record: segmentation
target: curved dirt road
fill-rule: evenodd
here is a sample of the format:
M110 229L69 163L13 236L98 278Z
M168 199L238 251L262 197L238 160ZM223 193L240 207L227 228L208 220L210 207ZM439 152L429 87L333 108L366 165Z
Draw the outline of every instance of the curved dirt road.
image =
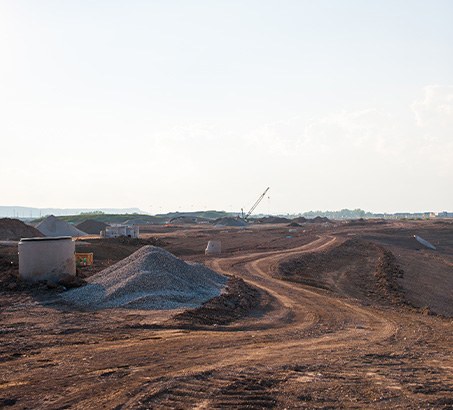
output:
M99 329L65 334L58 342L46 343L44 334L41 346L5 366L0 388L21 398L10 408L80 408L151 409L282 408L446 408L453 404L453 361L451 355L451 321L393 309L364 306L355 300L340 298L327 291L318 291L274 278L272 269L282 260L304 252L315 252L335 245L336 237L321 236L306 245L293 249L212 259L207 264L218 272L238 275L263 291L263 304L248 317L228 326L214 326L209 330L162 329L144 326L130 327L131 322L141 323L143 316L119 313L112 320L111 313L86 314L86 320L99 320ZM44 371L47 384L40 382Z
M348 349L362 345L372 344L388 338L397 331L397 326L393 321L374 312L352 304L347 301L333 298L272 277L273 268L282 260L306 252L315 252L333 245L337 238L326 236L296 249L268 253L247 255L233 258L212 260L208 266L221 273L230 274L234 271L254 286L262 288L276 300L272 312L253 322L249 329L262 329L251 335L258 340L268 338L271 334L274 340L258 351L251 346L248 356L243 356L241 360L260 363L267 360L283 363L290 357L299 354L299 350L315 352L336 349ZM292 357L288 363L292 363Z

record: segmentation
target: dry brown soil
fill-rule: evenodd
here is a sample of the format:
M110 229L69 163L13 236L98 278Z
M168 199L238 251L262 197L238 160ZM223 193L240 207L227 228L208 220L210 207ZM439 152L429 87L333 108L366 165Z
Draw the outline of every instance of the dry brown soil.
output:
M379 224L362 223L353 225L305 226L290 234L286 226L261 226L245 230L202 227L158 228L144 236L158 237L169 251L185 259L199 261L222 273L236 276L229 282L230 292L192 312L117 310L79 312L70 310L58 301L58 289L48 289L44 286L8 288L4 286L0 292L0 407L11 409L299 409L337 408L354 409L445 409L453 407L453 321L452 317L453 231L451 224L420 221ZM77 248L95 252L95 266L80 274L87 275L126 256L141 246L140 242L107 242L93 240ZM9 282L17 269L13 248L0 247L0 270L2 283ZM218 257L205 257L203 251L209 238L222 240L223 253ZM437 251L428 250L413 239L415 233L437 246Z

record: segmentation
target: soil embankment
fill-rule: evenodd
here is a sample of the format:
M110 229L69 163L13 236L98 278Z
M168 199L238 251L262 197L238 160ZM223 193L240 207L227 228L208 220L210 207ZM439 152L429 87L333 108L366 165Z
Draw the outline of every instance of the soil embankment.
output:
M317 288L328 289L342 296L359 299L364 303L384 303L402 304L406 303L403 291L397 280L403 277L404 272L397 264L395 258L392 253L377 245L367 241L353 239L349 239L335 248L316 253L305 254L289 261L284 262L279 266L277 274L280 278Z

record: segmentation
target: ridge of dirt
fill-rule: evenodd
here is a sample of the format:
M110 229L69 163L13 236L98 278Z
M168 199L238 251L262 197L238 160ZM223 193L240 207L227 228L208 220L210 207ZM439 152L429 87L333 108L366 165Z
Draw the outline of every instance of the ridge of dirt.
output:
M270 216L266 216L268 217L264 217L256 219L256 220L258 223L267 224L277 224L286 223L286 224L291 222L291 219L286 218L282 217Z
M224 325L229 324L247 315L252 309L258 305L260 297L260 292L255 288L246 283L243 279L234 276L229 279L224 293L207 301L199 308L187 310L174 316L172 320L179 325L192 327L198 325Z
M396 262L396 259L392 252L386 250L379 245L375 245L380 255L378 261L377 267L374 276L378 283L378 287L384 296L394 304L408 304L405 297L403 289L398 283L397 278L401 278L404 276L404 272Z
M333 291L343 296L355 298L374 303L411 306L405 299L404 291L396 279L403 277L404 271L399 267L393 254L379 245L359 239L348 239L337 247L319 252L306 254L284 262L278 266L278 273L282 279L296 282L316 288Z

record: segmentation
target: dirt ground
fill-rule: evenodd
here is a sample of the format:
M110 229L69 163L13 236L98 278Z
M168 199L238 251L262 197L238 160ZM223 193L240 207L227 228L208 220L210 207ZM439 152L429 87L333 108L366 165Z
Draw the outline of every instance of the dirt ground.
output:
M127 256L145 244L156 244L184 259L201 262L217 271L231 276L228 292L193 311L162 311L110 310L91 312L72 311L58 300L60 288L49 288L43 283L31 286L15 281L17 270L17 248L0 246L0 409L302 409L453 409L453 225L447 222L427 221L372 223L362 221L352 224L304 225L295 229L282 225L264 225L243 229L202 226L166 227L149 227L140 240L91 240L78 244L77 251L94 253L94 266L78 270L85 277ZM209 239L222 241L222 255L206 257L203 252ZM437 247L436 251L426 248L413 238L417 234Z

